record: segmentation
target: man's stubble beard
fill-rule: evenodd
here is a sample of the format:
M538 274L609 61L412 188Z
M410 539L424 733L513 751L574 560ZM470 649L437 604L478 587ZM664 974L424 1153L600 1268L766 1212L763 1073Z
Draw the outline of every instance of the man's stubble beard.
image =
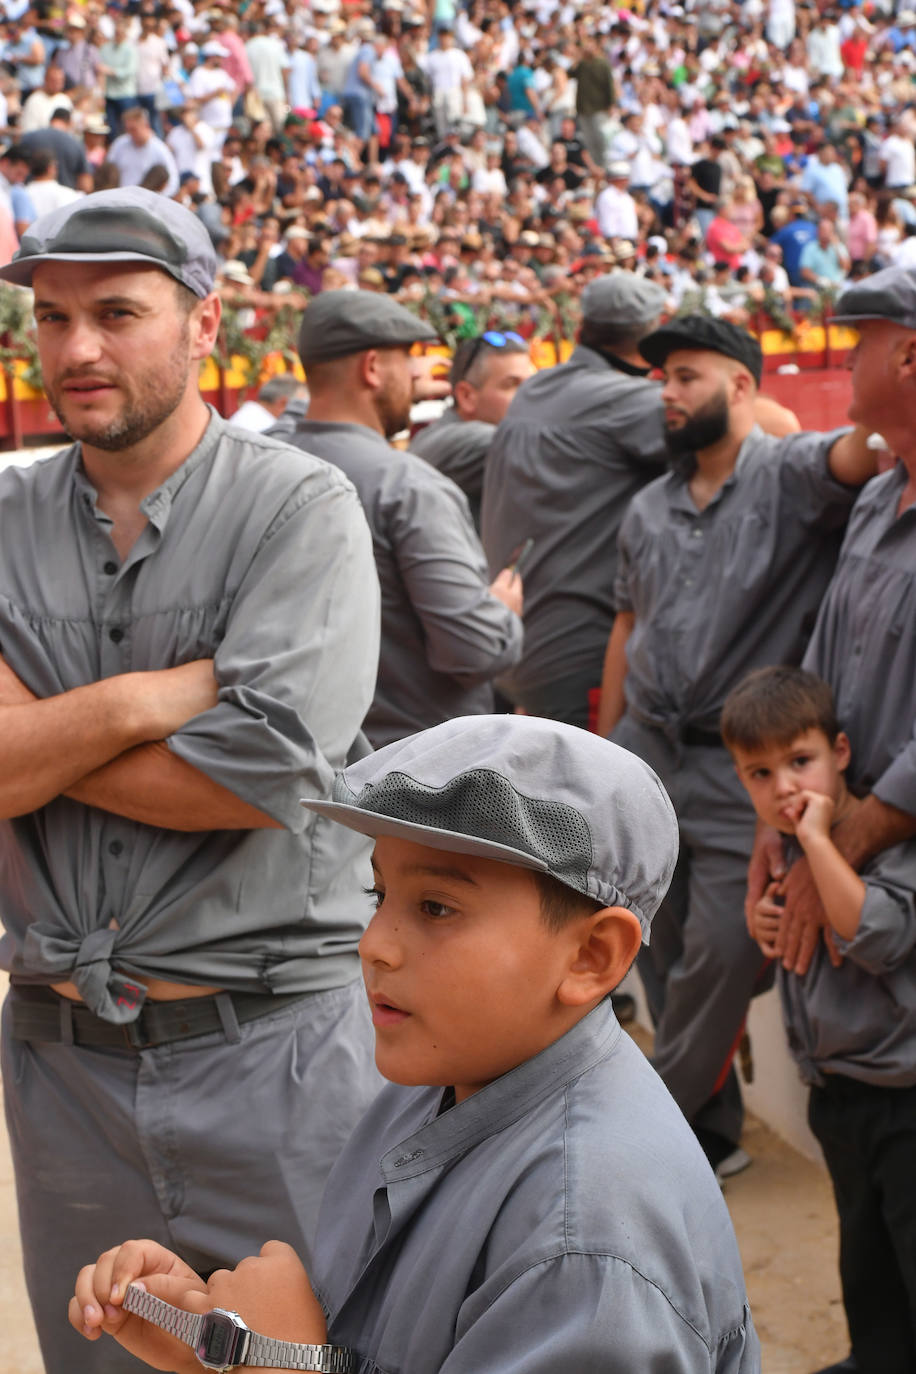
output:
M155 375L155 385L144 384L133 399L125 395L122 411L102 426L87 418L83 420L70 421L65 414L65 392L56 382L45 380L45 390L51 406L69 436L101 451L114 452L129 449L149 436L175 412L184 397L190 366L189 350L190 332L189 325L186 319L182 331L163 373ZM73 373L64 380L74 380Z

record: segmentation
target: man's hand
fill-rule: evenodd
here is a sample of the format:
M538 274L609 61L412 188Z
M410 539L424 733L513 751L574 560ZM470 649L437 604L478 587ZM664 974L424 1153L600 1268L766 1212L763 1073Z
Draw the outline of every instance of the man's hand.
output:
M451 387L448 379L449 359L438 355L427 354L410 358L413 387L413 402L447 398L451 393Z
M748 927L750 933L768 959L776 956L776 944L784 910L779 894L780 883L773 881L769 885L748 916Z
M774 828L758 825L754 846L748 866L747 887L745 902L745 916L750 937L755 939L755 910L772 880L780 881L786 874L781 835Z
M219 1270L212 1274L207 1286L208 1302L203 1311L218 1307L236 1311L251 1329L274 1339L313 1344L324 1344L327 1340L325 1315L313 1292L306 1272L295 1251L285 1242L269 1241L262 1246L259 1256L244 1258L233 1271Z
M103 1332L112 1336L127 1350L156 1369L192 1374L200 1368L195 1354L190 1347L139 1317L122 1310L123 1297L129 1284L138 1280L149 1292L185 1310L204 1311L213 1305L207 1297L207 1286L201 1278L172 1252L148 1239L127 1242L102 1254L96 1263L85 1267L79 1273L68 1311L70 1324L89 1340L97 1340ZM204 1306L189 1304L189 1297L198 1296Z
M785 897L785 914L776 943L776 957L782 958L783 968L802 977L807 972L819 938L823 935L833 967L839 967L843 960L836 948L823 906L806 857L801 857L794 863L782 885L782 891Z
M523 613L523 585L521 576L510 566L501 571L489 588L491 594L502 602L520 618Z

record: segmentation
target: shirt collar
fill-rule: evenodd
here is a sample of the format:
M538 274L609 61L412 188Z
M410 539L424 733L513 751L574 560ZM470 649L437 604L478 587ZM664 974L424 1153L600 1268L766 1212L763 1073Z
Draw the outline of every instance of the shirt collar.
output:
M381 1161L381 1173L387 1185L398 1184L442 1166L512 1124L542 1100L605 1058L618 1045L623 1034L607 997L557 1041L449 1110L437 1115L442 1098L442 1089L429 1088L429 1120L412 1135L387 1151Z
M225 422L211 405L207 405L210 418L201 440L184 461L160 486L141 501L140 508L151 524L160 532L165 528L172 505L178 493L191 475L202 463L211 457L225 429ZM80 494L90 496L94 514L99 515L96 504L98 494L83 468L81 444L74 445L74 485Z

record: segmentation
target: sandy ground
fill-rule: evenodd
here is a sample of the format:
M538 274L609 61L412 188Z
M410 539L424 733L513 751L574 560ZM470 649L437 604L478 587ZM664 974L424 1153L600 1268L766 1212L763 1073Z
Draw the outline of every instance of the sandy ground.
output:
M836 1225L828 1176L822 1168L799 1155L753 1117L748 1123L744 1145L755 1160L751 1168L727 1182L725 1194L739 1238L751 1304L763 1348L763 1374L807 1374L847 1354L848 1344L836 1270ZM0 1329L3 1333L0 1374L43 1374L22 1278L13 1182L5 1132L0 1128Z

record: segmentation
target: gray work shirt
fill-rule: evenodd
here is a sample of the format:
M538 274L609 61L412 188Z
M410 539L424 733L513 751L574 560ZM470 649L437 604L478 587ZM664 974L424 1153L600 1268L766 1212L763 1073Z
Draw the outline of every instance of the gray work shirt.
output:
M837 947L844 957L841 967L832 966L824 941L819 941L807 973L801 977L778 968L778 981L790 1048L805 1081L822 1087L826 1075L837 1074L885 1087L902 1088L916 1086L916 841L911 840L885 850L863 868L861 875L867 891L856 937L848 942L835 935ZM786 842L786 860L790 864L801 855L801 848L794 839Z
M515 662L521 650L522 620L489 592L486 565L464 496L452 482L413 454L392 448L380 433L362 425L305 420L288 439L340 467L358 490L371 529L382 598L382 635L377 690L364 727L375 748L456 716L487 713L493 710L492 678Z
M145 825L62 797L0 827L0 909L6 930L0 951L3 967L31 982L73 979L90 1008L111 1021L131 1019L117 998L124 973L250 991L289 993L341 986L356 976L365 902L358 891L367 871L367 843L299 806L303 794L329 795L334 770L344 765L372 697L378 645L378 588L367 526L353 488L335 468L277 441L232 428L213 413L203 438L184 463L140 505L149 522L122 564L111 539L112 519L99 510L76 444L50 460L0 473L0 653L30 689L42 698L124 672L167 668L211 656L219 686L219 704L191 720L167 740L173 753L284 825L284 830L182 832Z
M853 743L850 777L859 789L872 790L884 802L916 816L916 505L897 515L897 507L908 477L903 464L869 481L854 508L835 574L823 603L803 665L829 682L834 692L838 716Z
M496 432L496 426L482 421L464 420L453 406L448 406L438 419L421 429L410 438L410 449L446 476L452 479L467 497L475 526L479 529L481 502L487 456Z
M526 539L534 538L534 547L523 572L525 643L522 660L502 684L512 697L570 677L592 674L596 688L600 683L603 657L614 617L615 549L617 531L633 494L663 471L667 462L659 384L615 370L600 354L580 345L566 364L537 373L520 387L495 437L487 460L482 511L482 539L493 576Z
M676 735L687 725L715 733L726 694L752 669L769 664L797 664L801 659L838 554L842 532L858 490L835 481L828 468L829 451L844 429L825 434L805 433L775 439L755 426L741 446L734 472L702 511L694 503L686 476L672 471L635 496L618 537L617 606L636 616L627 647L626 709L639 719Z
M553 1374L635 1374L652 1369L678 1374L759 1374L759 1346L747 1304L740 1257L721 1192L684 1118L650 1065L617 1024L607 999L555 1044L439 1116L442 1089L386 1086L354 1132L327 1183L312 1281L329 1318L329 1340L355 1350L361 1374Z

